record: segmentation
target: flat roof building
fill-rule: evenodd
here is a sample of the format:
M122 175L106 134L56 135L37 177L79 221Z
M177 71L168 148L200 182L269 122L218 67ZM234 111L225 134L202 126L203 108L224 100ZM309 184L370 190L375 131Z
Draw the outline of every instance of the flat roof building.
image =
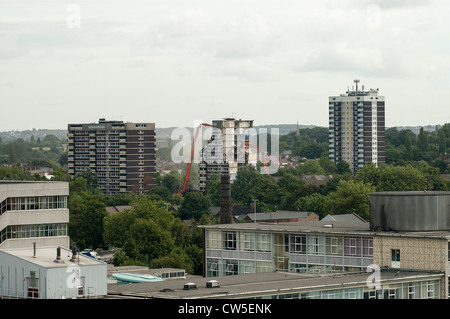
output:
M145 298L168 299L441 299L441 282L444 275L438 272L400 271L393 271L386 269L381 269L373 286L370 283L370 273L363 271L349 273L331 274L305 274L282 272L271 272L209 278L198 276L191 276L187 278L168 281L163 281L148 283L140 283L124 285L108 284L108 298Z
M98 298L107 295L107 266L104 262L77 253L63 247L41 247L36 245L32 247L0 250L0 297L5 298L50 299L77 298Z
M316 221L281 223L244 223L209 225L198 226L204 228L204 276L208 278L226 276L272 272L283 272L313 274L333 274L347 272L365 271L372 265L397 270L431 271L443 274L441 283L442 295L448 296L449 252L450 231L441 229L421 231L401 231L385 230L380 228L372 229L370 222L321 220ZM449 193L443 192L448 201ZM421 207L427 207L426 205L415 203ZM432 212L421 212L426 215ZM382 196L380 193L372 196ZM403 196L407 191L398 195Z

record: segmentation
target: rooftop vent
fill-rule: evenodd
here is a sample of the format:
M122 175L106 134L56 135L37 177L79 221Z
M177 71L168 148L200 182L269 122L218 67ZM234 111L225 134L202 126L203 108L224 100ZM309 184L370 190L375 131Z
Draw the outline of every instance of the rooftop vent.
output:
M55 260L54 261L54 262L59 263L64 263L64 262L61 258L61 248L59 247L57 247L57 255Z
M183 290L190 290L197 289L197 285L195 283L189 282L190 283L186 283L184 286Z
M77 248L74 246L73 245L72 252L72 256L70 260L70 261L75 262L79 260Z
M211 288L220 287L220 285L218 281L216 280L211 280L207 282L206 283L206 288Z

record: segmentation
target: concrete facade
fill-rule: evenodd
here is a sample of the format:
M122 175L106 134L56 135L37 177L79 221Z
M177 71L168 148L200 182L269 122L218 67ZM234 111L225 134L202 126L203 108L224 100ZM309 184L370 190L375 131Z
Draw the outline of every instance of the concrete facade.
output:
M359 223L319 221L303 222L278 224L262 223L250 223L226 225L214 225L204 226L205 246L204 272L206 277L225 276L278 271L311 274L326 274L365 271L369 270L373 265L394 271L427 272L441 274L439 280L440 298L448 298L448 252L450 232L429 232L417 233L370 231L368 223Z
M31 247L34 241L41 246L57 245L58 246L69 247L69 238L67 234L67 227L69 220L69 210L67 207L67 199L69 192L68 182L52 182L0 181L0 249Z

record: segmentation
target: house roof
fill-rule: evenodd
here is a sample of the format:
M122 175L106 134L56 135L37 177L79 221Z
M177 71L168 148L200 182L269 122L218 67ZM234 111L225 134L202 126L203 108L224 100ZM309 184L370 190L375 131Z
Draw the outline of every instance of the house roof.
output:
M339 214L331 215L329 214L321 219L321 220L326 221L333 221L352 222L352 221L359 222L365 222L365 220L358 215L354 213L350 214Z
M106 207L106 211L110 214L120 212L126 209L130 209L133 207L129 205L119 205L117 206L110 206Z
M315 213L311 212L291 211L275 211L277 212L269 213L257 213L256 215L256 221L274 220L279 219L303 219L308 217L310 215ZM251 220L255 220L255 214L253 213L248 213L246 217L250 218Z

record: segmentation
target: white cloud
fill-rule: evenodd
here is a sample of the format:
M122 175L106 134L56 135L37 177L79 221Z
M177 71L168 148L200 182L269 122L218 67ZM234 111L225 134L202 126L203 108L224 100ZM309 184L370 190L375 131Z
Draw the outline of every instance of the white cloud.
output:
M434 0L343 0L322 0L307 2L293 0L273 1L240 0L178 0L78 1L81 9L81 29L69 29L66 25L68 3L16 1L6 0L0 4L0 83L14 83L14 86L0 86L3 102L15 110L35 109L45 105L46 112L51 112L51 105L76 106L77 114L64 112L52 118L63 123L59 127L65 127L66 118L75 117L81 121L92 112L103 118L111 113L123 115L123 120L131 120L151 108L147 119L163 126L190 125L197 114L220 119L222 109L238 111L260 123L277 121L287 123L293 118L300 118L312 124L327 125L326 99L329 95L342 93L354 78L381 89L391 103L406 103L412 115L424 105L418 93L445 100L450 63L449 22L446 16L450 3ZM366 10L372 3L379 7L380 26L374 28L367 24L371 14ZM39 127L34 122L39 119L42 127L49 126L47 116L23 118L22 127ZM387 123L425 121L426 117L407 119L396 113L391 113ZM434 102L429 109L429 114L449 114L439 107L445 103ZM0 127L9 127L12 121L2 118ZM167 110L175 110L176 116L167 116ZM405 86L411 93L404 97ZM273 109L282 111L273 114ZM397 104L395 110L403 108Z

